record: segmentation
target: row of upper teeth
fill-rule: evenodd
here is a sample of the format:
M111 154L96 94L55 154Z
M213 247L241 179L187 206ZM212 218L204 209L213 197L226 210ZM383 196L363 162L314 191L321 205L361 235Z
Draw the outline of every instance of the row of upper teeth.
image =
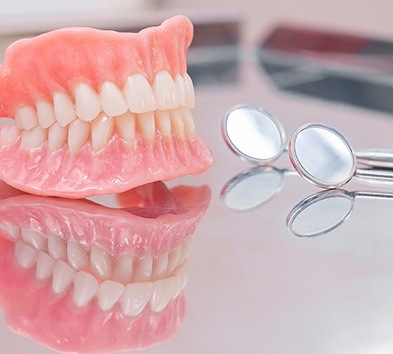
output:
M21 130L15 126L3 128L0 132L0 141L12 143L21 135L21 142L23 147L31 149L38 148L46 141L48 141L48 150L55 151L67 144L70 151L74 152L79 150L90 140L94 150L97 151L105 147L116 132L126 143L132 143L139 132L145 139L150 140L154 139L158 131L164 137L176 136L181 138L195 133L195 126L192 115L189 109L184 107L173 110L158 111L136 114L128 111L120 116L108 116L103 113L99 114L92 122L83 121L78 118L74 120L67 126L60 126L57 122L53 123L50 127L45 129L40 126L36 126L28 130Z
M36 106L26 105L17 109L15 113L15 125L22 130L28 130L37 126L46 129L56 122L59 126L64 127L68 125L77 118L85 122L92 122L102 111L108 116L119 116L129 111L133 113L145 113L157 110L165 111L182 107L192 108L195 102L193 85L188 73L182 75L178 74L174 80L168 71L160 71L156 76L151 86L143 74L133 74L128 77L122 90L114 82L107 81L102 84L98 94L92 87L85 83L77 84L74 89L74 99L62 92L54 92L52 102L42 101L37 101Z

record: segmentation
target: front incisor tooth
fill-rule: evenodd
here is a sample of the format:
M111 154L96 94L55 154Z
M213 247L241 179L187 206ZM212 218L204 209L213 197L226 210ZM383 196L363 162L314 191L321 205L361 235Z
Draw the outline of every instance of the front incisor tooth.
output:
M145 139L150 140L154 139L155 133L155 121L154 112L150 112L146 113L141 113L137 115L137 124L139 129L143 135Z
M156 124L157 128L161 133L164 137L169 137L171 134L171 128L170 115L169 111L165 110L167 111L156 111Z
M90 136L91 126L90 122L83 121L79 119L76 119L70 124L68 134L68 147L71 152L76 152L82 148L88 140Z
M48 132L48 149L51 151L56 151L61 148L66 144L68 137L68 127L66 127L60 126L57 122L55 123L49 127Z
M34 107L27 105L26 105L17 109L15 113L15 125L19 128L24 130L28 130L38 125L38 120L37 113Z
M77 273L76 274L74 280L73 301L77 307L82 307L87 305L94 297L96 295L99 288L99 285L96 279L92 274L82 271Z
M22 146L27 147L25 148L33 149L41 147L41 146L47 138L47 130L40 127L41 126L37 126L29 130L26 130L22 131Z
M75 109L70 97L65 94L60 92L56 92L53 96L54 106L54 110L56 119L60 126L65 126L72 122L72 121L76 119L76 114Z
M179 74L178 74L175 79L175 85L176 85L179 97L180 105L184 107L188 107L189 105L189 96L187 90L187 86L184 78Z
M129 76L126 81L123 91L130 111L136 113L143 113L157 110L157 107L154 93L150 85L144 75L140 74L135 74Z
M76 113L78 118L84 121L90 121L94 119L99 114L101 110L101 106L100 102L99 97L95 91L87 84L81 83L76 86L74 90L75 97L75 101Z
M153 282L148 282L146 283L135 283L127 285L123 294L120 300L121 307L123 312L126 316L136 316L140 314L143 310L150 299L153 293Z
M135 138L136 120L136 114L128 111L122 115L115 117L115 123L116 129L122 139L128 143L132 143L133 142Z
M56 120L53 106L51 103L43 101L38 101L36 105L37 110L38 122L41 127L45 129L51 126Z
M171 121L172 129L173 134L178 137L184 137L184 124L181 112L177 109L178 110L172 110L170 113L170 117Z
M179 95L177 91L177 88L169 72L165 71L160 71L155 77L153 85L153 88L155 95L157 105L157 109L162 110L166 110L178 108L180 105Z
M189 73L185 73L184 78L185 83L186 87L186 91L188 96L188 106L189 108L193 108L195 105L195 97L194 86L191 77L187 74Z
M127 102L121 91L117 86L117 85L112 82L107 81L102 84L100 94L102 105L103 110L107 115L112 116L117 116L123 114L128 111Z
M125 286L118 282L109 280L105 280L100 286L98 293L98 303L101 310L106 311L110 310L121 297L125 290Z
M194 120L192 116L192 114L189 108L184 108L180 110L182 115L185 133L188 135L194 135L195 133L195 125Z
M107 146L113 135L114 129L114 119L111 117L103 113L101 113L97 118L92 121L91 126L92 131L91 132L92 142L92 146L95 151L97 151Z
M113 267L111 258L108 252L107 252L98 246L93 244L90 251L90 265L91 271L95 276L99 277L104 280L110 279L112 274Z
M136 282L145 282L150 280L151 278L152 273L153 261L152 257L148 256L146 256L137 261L134 265L134 272L133 281Z

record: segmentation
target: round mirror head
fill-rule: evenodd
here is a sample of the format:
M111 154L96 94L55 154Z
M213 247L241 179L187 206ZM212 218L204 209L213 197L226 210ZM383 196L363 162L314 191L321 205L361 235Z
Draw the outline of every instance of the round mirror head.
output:
M347 139L339 132L336 129L319 124L308 124L297 130L293 136L289 144L289 157L294 167L300 175L316 185L325 188L337 188L345 184L353 177L356 167L356 159L355 154Z
M270 167L266 167L260 166L235 176L225 185L221 193L221 199L224 205L229 209L233 211L246 211L254 209L264 204L282 189L283 172Z
M343 190L326 190L312 195L298 203L290 212L286 220L289 230L293 235L301 237L310 237L322 235L332 231L342 224L349 217L354 205L354 198L350 193Z
M230 148L239 156L260 164L264 164L272 161L278 158L284 149L285 145L285 134L282 126L276 118L268 112L261 109L255 106L238 106L231 110L223 120L222 129L224 138Z

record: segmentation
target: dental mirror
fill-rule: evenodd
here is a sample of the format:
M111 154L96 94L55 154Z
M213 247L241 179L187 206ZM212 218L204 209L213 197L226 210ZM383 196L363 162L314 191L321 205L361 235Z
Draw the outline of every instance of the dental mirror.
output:
M243 105L245 106L238 106L233 109L227 114L222 123L222 131L224 139L233 152L241 157L259 164L264 164L273 161L279 157L285 147L285 132L280 122L270 113L256 106Z

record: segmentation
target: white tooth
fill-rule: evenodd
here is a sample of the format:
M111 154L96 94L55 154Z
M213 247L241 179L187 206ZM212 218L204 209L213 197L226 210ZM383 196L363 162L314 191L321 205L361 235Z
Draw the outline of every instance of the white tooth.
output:
M48 252L51 257L57 261L58 260L66 260L67 258L67 254L66 245L62 240L61 238L53 234L49 234L48 237Z
M37 109L38 122L41 127L45 129L51 126L56 120L54 111L54 107L51 103L43 101L37 101L36 105Z
M27 244L33 247L37 250L42 251L42 250L46 250L46 238L39 231L32 229L22 229L21 232L22 237L26 244Z
M54 105L54 110L56 119L60 126L66 126L76 118L76 114L74 106L69 96L65 94L60 92L56 92L53 97Z
M83 271L76 273L74 280L73 301L77 307L81 307L85 306L94 298L98 291L99 285L96 279L92 274Z
M181 253L181 249L182 248L178 247L177 248L173 250L169 253L168 266L168 274L171 274L180 264L181 257L182 257Z
M108 252L107 252L98 246L93 244L90 251L90 264L91 272L96 276L104 280L111 278L112 272L113 267L111 258Z
M81 149L85 144L88 140L90 136L91 126L90 122L87 122L76 119L70 124L68 134L68 147L70 151L75 152Z
M15 126L4 126L0 128L0 140L4 146L5 145L12 144L16 142L16 141L19 137L21 133L21 130Z
M154 287L153 294L150 301L150 307L153 312L159 312L163 310L174 296L176 289L175 279L172 277L168 277L170 278L158 280L153 283Z
M76 113L78 118L84 121L90 121L94 119L101 111L101 107L99 97L95 91L87 84L81 83L76 86L74 91L75 97L75 101Z
M98 303L101 310L106 311L110 310L121 297L125 290L125 286L118 282L109 280L105 280L100 286L98 294Z
M176 298L185 287L188 282L189 278L189 269L188 264L186 261L184 264L175 271L172 277L174 278L175 282L175 289L174 296L171 298Z
M68 264L61 260L57 261L53 271L52 288L53 292L57 294L59 294L66 290L71 284L74 278L76 271L68 265Z
M123 313L127 316L136 316L141 313L150 299L153 293L153 282L148 282L146 283L138 283L128 284L125 289L124 293L121 298L120 302Z
M179 96L180 105L184 107L188 107L189 106L189 102L187 87L185 80L180 74L178 74L175 79L175 82Z
M35 274L37 279L42 280L48 279L52 276L55 266L56 263L47 253L43 252L39 252L37 260L36 272Z
M38 125L38 120L37 113L34 107L27 105L26 105L17 109L15 113L15 125L19 128L24 130L28 130Z
M133 256L128 254L123 254L118 257L118 258L115 264L112 276L112 279L116 281L117 282L124 284L130 283L132 281L133 265Z
M58 124L59 123L54 123L49 127L48 132L48 149L51 151L55 151L59 149L65 145L67 141L68 133L68 127L63 127Z
M15 240L20 238L21 232L18 226L11 224L7 222L3 222L1 223L0 224L0 231L1 231L7 236Z
M137 113L141 113L153 111L157 109L154 93L150 85L144 75L140 74L135 74L128 77L125 83L124 89L123 91L127 101L128 106L131 112Z
M28 269L32 267L36 264L37 256L38 252L32 247L26 244L21 240L17 240L15 244L14 254L17 262L20 266L26 269Z
M155 112L156 116L156 124L157 128L161 133L163 136L167 137L171 135L171 128L170 115L169 111L157 111Z
M128 143L132 143L133 142L135 138L136 114L128 111L125 114L115 117L115 122L117 131L120 135L120 137Z
M136 282L145 282L151 280L153 262L152 257L148 256L147 256L138 260L134 265L134 274L133 281Z
M95 151L97 151L105 147L109 142L113 136L114 130L114 119L111 117L103 113L101 113L97 118L92 121L91 125L92 133L91 131L92 141L92 146Z
M155 124L154 120L155 120L154 116L154 112L149 112L145 113L141 113L137 115L137 124L139 128L145 139L150 140L154 139L155 133Z
M103 110L107 115L112 116L117 116L122 114L128 111L128 108L126 100L121 91L117 86L117 85L112 82L107 81L102 84L100 94Z
M185 83L186 87L186 91L188 96L188 106L189 108L193 108L195 105L195 96L194 87L192 81L192 80L188 74L189 73L185 73L184 78Z
M89 261L87 252L83 246L79 243L73 240L69 240L67 244L67 256L69 264L75 269L78 270L82 270L86 269L89 264Z
M178 137L184 137L184 124L180 110L176 109L178 110L173 110L170 112L170 116L173 134Z
M162 278L166 276L167 272L168 262L168 254L164 254L157 258L154 262L153 268L152 277L153 280L157 280Z
M180 110L182 115L185 132L188 135L194 135L195 133L195 124L190 109L186 108Z
M181 256L179 262L179 264L181 264L188 259L189 256L191 252L192 246L191 236L184 241L183 242L181 246Z
M160 71L155 77L153 85L153 88L155 95L157 105L157 109L161 110L165 110L174 109L180 106L179 94L178 94L176 85L168 71Z
M22 131L22 144L24 147L33 149L41 146L47 138L47 130L40 127L41 126L37 126L29 130L26 130Z

